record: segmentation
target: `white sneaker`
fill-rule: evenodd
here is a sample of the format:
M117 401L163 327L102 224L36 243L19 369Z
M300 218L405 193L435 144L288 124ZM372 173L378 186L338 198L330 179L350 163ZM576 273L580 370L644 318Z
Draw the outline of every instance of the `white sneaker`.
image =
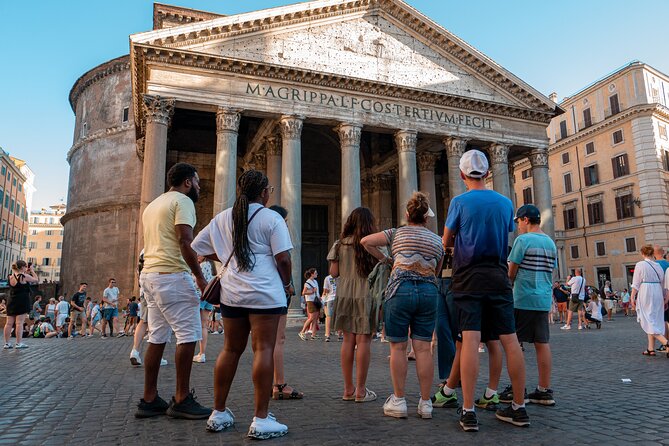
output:
M234 414L226 407L225 411L219 412L221 411L213 410L207 422L206 429L211 432L219 432L230 427L234 425Z
M583 329L582 325L579 325L578 328L578 330L582 330Z
M401 418L407 418L407 406L405 398L398 398L392 393L387 399L383 406L384 415L392 417Z
M163 358L162 358L160 362L160 366L164 366L168 364L168 361Z
M9 343L5 343L3 349L11 349L13 348L12 344Z
M198 354L193 357L193 362L196 363L205 363L206 361L206 359L205 354Z
M417 412L419 416L423 419L431 419L433 408L431 399L425 400L421 398L418 405Z
M138 351L132 348L130 356L130 361L133 366L141 366L142 362Z
M486 351L484 347L479 347L478 350L479 353L485 353Z
M19 343L15 345L15 348L18 349L23 349L28 348L28 345L27 345L23 343Z
M219 335L219 332L217 331L213 331L210 333L208 334L215 335Z
M571 328L571 326L566 324L559 329L564 330L570 330Z
M287 426L282 424L277 421L273 414L269 413L266 419L262 419L254 417L248 433L248 437L261 440L269 439L283 436L287 434L288 430Z

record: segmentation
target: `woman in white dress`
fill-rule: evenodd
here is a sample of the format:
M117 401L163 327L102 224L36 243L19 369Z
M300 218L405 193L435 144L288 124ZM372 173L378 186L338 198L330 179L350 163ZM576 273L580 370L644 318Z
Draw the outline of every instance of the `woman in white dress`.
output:
M667 285L661 266L654 261L653 252L653 245L644 245L641 249L641 253L644 259L636 264L633 277L631 299L631 307L637 311L637 319L643 330L647 333L648 345L642 355L655 356L655 338L669 349L669 344L665 336L664 307L668 300L669 294L665 292Z

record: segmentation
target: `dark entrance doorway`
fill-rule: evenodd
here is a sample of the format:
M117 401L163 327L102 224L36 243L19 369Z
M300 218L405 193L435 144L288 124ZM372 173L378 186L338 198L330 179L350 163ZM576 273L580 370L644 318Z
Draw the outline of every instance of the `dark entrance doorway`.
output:
M328 242L329 238L328 229L328 207L325 205L302 205L302 270L299 274L303 277L304 271L311 267L317 268L319 274L318 281L322 288L322 281L328 274L328 267L327 256L329 249ZM296 286L296 291L301 291L302 285Z
M606 281L610 281L611 277L610 268L606 267L598 267L597 270L597 280L598 288L601 289L604 285Z

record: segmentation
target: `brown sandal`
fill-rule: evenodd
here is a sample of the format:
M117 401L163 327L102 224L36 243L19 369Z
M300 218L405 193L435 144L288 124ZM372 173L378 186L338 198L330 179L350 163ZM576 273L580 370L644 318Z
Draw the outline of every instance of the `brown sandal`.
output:
M647 350L641 353L644 355L647 356L656 356L656 355L655 351L651 350Z
M289 394L283 391L287 384L288 383L282 384L275 384L272 396L273 400L296 399L303 399L303 393L299 392L294 389Z

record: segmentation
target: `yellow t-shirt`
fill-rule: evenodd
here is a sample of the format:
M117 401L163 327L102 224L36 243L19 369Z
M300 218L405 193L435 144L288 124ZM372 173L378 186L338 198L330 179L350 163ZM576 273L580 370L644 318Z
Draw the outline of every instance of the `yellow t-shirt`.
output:
M194 227L196 223L196 213L193 201L183 193L171 191L163 194L151 202L146 208L143 214L144 254L144 266L142 272L152 273L159 272L175 273L184 271L189 272L190 268L182 257L175 229L175 225L185 224Z

